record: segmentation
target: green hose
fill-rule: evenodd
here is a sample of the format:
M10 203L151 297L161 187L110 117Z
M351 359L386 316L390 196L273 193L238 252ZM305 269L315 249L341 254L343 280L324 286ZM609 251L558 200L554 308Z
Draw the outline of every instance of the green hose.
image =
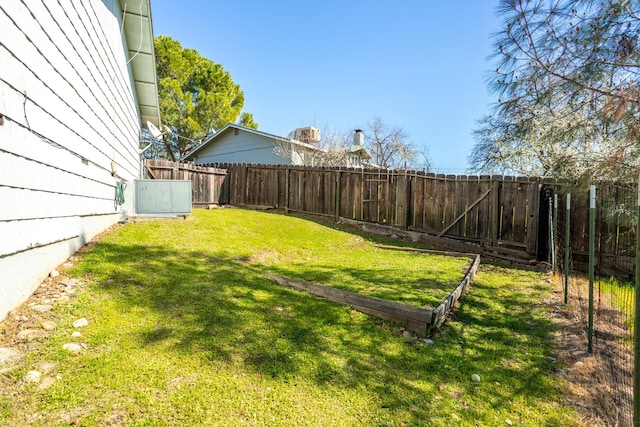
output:
M115 210L117 210L119 205L120 206L125 203L125 194L126 184L122 181L117 181L116 184L115 191L114 206Z

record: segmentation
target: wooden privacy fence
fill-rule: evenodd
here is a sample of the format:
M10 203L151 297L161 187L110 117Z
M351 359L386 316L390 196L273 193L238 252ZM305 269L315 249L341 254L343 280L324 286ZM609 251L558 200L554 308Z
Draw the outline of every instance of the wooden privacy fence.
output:
M181 163L164 160L146 160L145 174L148 179L192 180L192 198L194 206L220 205L229 203L228 196L229 192L226 183L227 171L223 169L199 166L186 163Z
M377 225L410 237L419 235L424 242L463 252L473 252L509 260L549 260L550 251L552 200L554 194L560 194L558 216L561 228L564 212L564 193L572 190L571 249L576 256L587 252L588 198L586 188L581 190L550 180L523 177L446 175L411 171L344 169L279 165L221 164L197 166L160 160L148 160L147 169L150 178L193 180L194 205L225 204L255 208L270 208L329 217L337 220L358 222L370 229ZM634 230L627 229L604 214L598 216L597 225L599 239L597 267L615 274L632 274L635 239ZM599 197L606 198L615 207L627 203L623 186L608 183L599 185ZM582 271L584 266L577 261L573 266Z
M469 176L439 175L408 171L345 169L272 165L221 164L215 166L227 170L229 183L229 203L237 206L260 207L381 224L399 228L496 248L519 255L535 256L539 248L538 224L540 192L548 184L544 181L498 176Z

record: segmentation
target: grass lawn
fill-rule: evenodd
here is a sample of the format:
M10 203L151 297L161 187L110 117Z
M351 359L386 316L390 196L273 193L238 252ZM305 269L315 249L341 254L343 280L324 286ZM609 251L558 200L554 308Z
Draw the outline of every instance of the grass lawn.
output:
M86 283L69 302L57 304L49 314L59 325L47 338L33 343L16 368L0 375L0 425L146 425L391 426L414 425L441 426L502 426L509 420L515 425L580 426L576 412L561 405L563 379L553 374L553 328L541 300L551 289L539 272L484 264L453 318L448 320L432 346L401 338L401 327L279 285L264 277L266 271L422 306L435 306L457 285L469 260L377 250L371 240L308 220L283 215L234 209L207 211L195 211L193 220L132 223L115 231L86 253L70 274ZM55 364L48 375L59 378L48 389L24 382L24 375L46 361ZM72 322L82 316L90 321L79 338L72 338ZM79 355L63 351L62 344L73 341L87 344ZM473 373L481 376L480 383L471 381Z

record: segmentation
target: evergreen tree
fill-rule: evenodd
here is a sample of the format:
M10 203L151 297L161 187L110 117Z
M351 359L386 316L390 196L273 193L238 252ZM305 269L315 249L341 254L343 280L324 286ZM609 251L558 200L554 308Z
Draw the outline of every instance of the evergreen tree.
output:
M498 65L489 85L500 98L494 115L485 117L476 133L477 143L470 158L472 169L477 171L502 169L564 178L621 178L636 172L640 162L640 53L638 42L640 26L640 2L636 0L606 0L602 2L587 0L500 0L499 13L505 18L503 30L496 36L495 53Z
M188 149L215 129L220 128L228 123L236 121L243 107L244 95L239 86L234 83L229 73L224 70L222 66L202 56L194 49L183 48L179 42L168 36L161 35L155 38L155 47L159 89L160 110L163 123L169 126L171 132L164 135L163 140L167 156L175 161L182 157Z

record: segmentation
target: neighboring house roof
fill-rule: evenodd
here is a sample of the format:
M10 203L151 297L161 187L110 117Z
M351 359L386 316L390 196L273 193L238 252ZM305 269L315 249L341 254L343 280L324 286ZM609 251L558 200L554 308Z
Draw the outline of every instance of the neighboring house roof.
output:
M189 151L183 156L182 160L187 160L195 155L199 151L214 141L230 129L238 129L264 137L272 139L278 142L283 142L305 148L313 151L324 152L324 150L315 146L292 139L264 132L234 123L229 123L212 135L207 137L199 144Z
M123 15L123 26L129 52L131 71L142 125L149 121L158 127L161 127L156 69L156 63L154 47L154 39L151 16L150 0L119 0Z
M363 145L357 144L353 144L348 150L348 152L354 154L358 156L365 161L371 160L372 156L369 150Z

